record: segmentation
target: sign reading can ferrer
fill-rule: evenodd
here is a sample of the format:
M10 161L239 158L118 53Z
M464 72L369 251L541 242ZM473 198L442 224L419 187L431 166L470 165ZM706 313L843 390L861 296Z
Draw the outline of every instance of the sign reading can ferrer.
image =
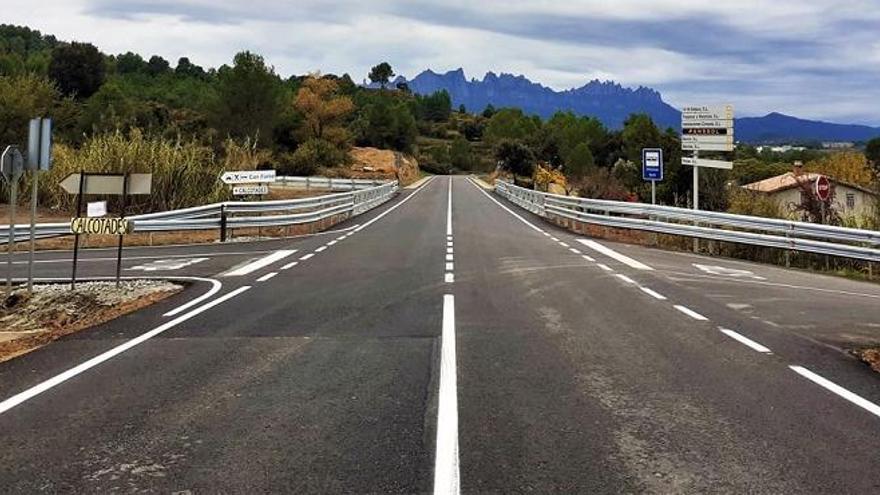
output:
M221 181L227 184L243 184L266 183L276 182L276 170L255 170L253 171L238 171L226 172L221 175Z
M100 218L78 217L71 219L70 226L71 233L76 234L109 235L123 235L131 233L133 226L128 219L120 218Z

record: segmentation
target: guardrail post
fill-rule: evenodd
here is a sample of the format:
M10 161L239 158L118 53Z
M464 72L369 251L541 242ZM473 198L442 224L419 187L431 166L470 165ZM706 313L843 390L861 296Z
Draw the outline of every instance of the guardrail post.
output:
M221 204L220 211L220 242L226 242L227 238L227 214L225 208L225 204Z

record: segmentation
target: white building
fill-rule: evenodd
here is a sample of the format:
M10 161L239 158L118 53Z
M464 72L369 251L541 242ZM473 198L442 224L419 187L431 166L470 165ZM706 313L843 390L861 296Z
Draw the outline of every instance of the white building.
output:
M790 218L797 219L796 209L802 203L803 185L812 188L816 180L822 174L812 173L802 173L794 171L742 186L743 188L771 196L780 205L780 210L789 214ZM832 186L833 201L832 206L841 217L856 217L872 215L877 204L878 193L857 185L837 180L832 177L827 176Z

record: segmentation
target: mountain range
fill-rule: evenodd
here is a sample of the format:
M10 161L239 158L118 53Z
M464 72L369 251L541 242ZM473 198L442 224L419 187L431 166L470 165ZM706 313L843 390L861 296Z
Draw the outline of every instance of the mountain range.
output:
M427 69L410 80L400 76L393 83L406 83L414 93L429 94L445 89L450 95L455 107L463 105L471 112L481 112L489 103L497 108L510 107L520 108L525 112L546 118L558 111L571 111L576 114L596 117L610 128L619 129L631 113L648 113L660 127L680 128L680 111L665 102L659 92L648 87L628 88L614 82L593 80L578 88L557 91L532 81L521 75L487 73L482 80L467 79L462 68L441 74ZM816 141L865 141L880 135L880 128L806 120L774 112L762 117L744 117L735 120L735 133L737 140L752 143L770 143Z

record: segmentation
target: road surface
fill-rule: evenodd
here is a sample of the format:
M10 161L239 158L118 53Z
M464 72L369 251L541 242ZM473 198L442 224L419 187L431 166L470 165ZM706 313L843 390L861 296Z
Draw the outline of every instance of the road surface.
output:
M662 251L592 239L561 230L483 190L466 177L438 178L322 235L264 242L126 250L125 276L200 276L187 291L147 309L67 338L0 366L0 485L3 492L381 493L652 492L850 493L880 491L880 379L845 350L880 339L880 286L743 262ZM37 276L49 278L69 276L69 253L40 253ZM86 251L83 276L112 276L113 251Z

